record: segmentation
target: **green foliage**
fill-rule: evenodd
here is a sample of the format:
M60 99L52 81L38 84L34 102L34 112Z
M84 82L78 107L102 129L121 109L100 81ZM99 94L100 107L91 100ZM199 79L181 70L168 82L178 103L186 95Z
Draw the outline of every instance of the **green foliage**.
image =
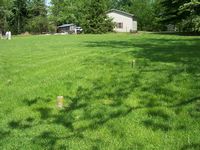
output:
M73 0L74 1L68 0L52 0L51 2L52 6L50 8L50 20L56 25L60 25L66 23L74 23L78 25L79 25L81 20L84 15L83 11L84 9L84 3L87 1Z
M47 32L48 30L48 26L49 24L47 16L47 9L45 4L45 0L33 0L29 2L28 9L29 13L28 13L29 15L26 27L26 30L33 33L38 33Z
M160 21L166 24L172 23L173 24L179 24L179 31L194 32L199 32L199 27L200 21L199 23L200 9L200 4L199 0L175 0L177 1L169 0L162 0L161 3L160 3L163 9L160 13Z
M0 30L6 31L7 30L11 30L13 34L19 34L24 32L27 31L34 33L39 33L48 31L48 27L49 23L47 17L47 9L45 4L45 0L14 0L10 1L6 0L1 0L0 11Z
M8 18L10 19L9 24L11 28L13 33L19 34L23 32L25 32L25 27L28 15L27 4L27 0L13 0L13 3L11 11L12 11L12 17Z
M186 19L191 16L200 15L200 4L199 0L192 0L189 2L185 3L179 7L179 14L183 16L181 17L184 19ZM196 18L195 16L194 18Z
M47 15L47 10L45 2L45 0L31 0L30 2L29 0L28 7L29 15L30 19L31 17L40 16L46 17Z
M49 12L51 12L50 19L56 25L60 25L66 23L75 23L76 25L80 25L84 28L84 32L87 33L102 33L109 32L113 30L114 25L111 21L106 15L106 11L110 8L113 3L110 1L101 0L97 1L92 0L90 1L82 1L78 0L70 1L72 0L61 1L57 0L53 0L51 1L52 5Z
M10 10L12 2L10 2L7 0L0 0L0 32L6 32L4 31L9 30L9 20L8 20L12 15L11 8Z
M152 5L153 13L153 19L151 25L151 26L154 32L155 31L165 31L167 27L166 28L165 24L161 23L161 21L159 15L162 11L163 8L162 7L160 4L161 0L155 0L153 4L152 3L153 7Z
M139 30L148 30L152 31L153 30L154 16L153 7L153 3L151 1L147 0L132 0L132 4L130 9L131 13L133 13L136 17L138 22L138 26Z
M184 4L180 6L179 10L179 14L184 14L183 17L183 28L184 26L183 30L185 31L196 32L200 32L200 2L197 0L191 0L193 1Z
M111 19L106 15L106 5L105 0L91 0L89 4L86 7L86 13L83 20L81 24L83 28L85 33L92 33L99 34L108 32L113 30L114 26Z
M47 32L48 30L48 21L46 17L39 16L35 16L37 17L34 17L30 19L29 20L26 26L27 31L34 33L40 33Z
M19 34L28 31L34 33L48 32L48 30L55 31L56 26L67 23L73 23L84 28L85 33L103 33L112 31L113 27L112 21L106 15L106 11L113 8L125 11L131 13L135 15L138 22L138 30L157 31L161 31L166 30L166 25L172 24L176 26L179 31L194 32L199 32L199 28L200 4L199 0L116 0L72 0L51 0L51 6L47 7L45 4L45 0L0 0L0 30L3 31L10 30L14 33Z
M194 25L191 27L193 27L192 31L196 32L200 32L200 16L198 15L194 17L193 20Z

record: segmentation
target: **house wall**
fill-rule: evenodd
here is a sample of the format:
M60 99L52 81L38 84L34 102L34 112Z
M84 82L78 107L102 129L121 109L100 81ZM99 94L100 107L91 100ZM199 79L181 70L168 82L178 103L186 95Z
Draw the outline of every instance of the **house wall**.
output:
M133 20L133 31L137 31L137 21Z
M109 17L113 19L113 22L117 23L121 23L119 22L123 23L123 28L116 28L115 26L114 30L117 32L130 32L131 30L136 31L137 31L137 21L134 21L132 17L127 16L120 14L119 14L115 12L111 12L107 14Z

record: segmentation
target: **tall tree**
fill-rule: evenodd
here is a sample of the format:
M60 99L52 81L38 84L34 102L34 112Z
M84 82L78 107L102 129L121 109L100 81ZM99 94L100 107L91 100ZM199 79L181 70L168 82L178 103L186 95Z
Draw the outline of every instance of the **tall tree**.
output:
M47 32L48 30L48 23L47 12L47 8L45 2L45 0L30 0L28 4L28 18L29 16L28 22L26 26L26 28L29 32L38 33Z
M178 25L180 30L193 32L200 31L199 27L200 25L200 17L199 19L200 13L200 1L198 0L162 0L160 3L163 9L160 15L161 21L163 23L169 24L169 23L173 24Z
M51 15L50 19L57 25L63 24L66 23L73 23L80 24L80 19L81 21L83 14L84 16L84 10L83 12L85 2L88 2L85 0L81 0L83 1L77 0L52 0L51 3L52 4L50 8L50 17Z
M117 0L107 0L106 2L107 10L113 9L117 9L119 5L119 1Z
M183 27L184 27L183 30L191 32L200 32L200 1L198 0L191 0L191 1L184 4L179 7L179 15L183 15L182 16L183 21L182 19Z
M182 18L182 17L179 13L179 7L188 1L190 0L161 0L160 3L162 7L162 11L160 15L161 15L162 19L161 20L164 24L165 22L169 23L175 23L179 22Z
M138 22L138 26L139 30L153 30L154 16L153 7L154 1L148 0L132 0L132 4L130 9L131 13L133 13L137 18Z
M151 25L151 26L154 32L155 31L164 31L168 28L164 25L166 24L161 23L159 15L161 14L163 7L162 9L161 3L160 5L161 0L154 0L153 4L152 8L153 6L153 19Z
M0 0L0 32L6 32L4 31L9 30L8 22L8 18L12 15L11 10L10 12L11 4L12 2L7 1L9 0Z
M84 27L84 32L89 33L94 33L96 34L105 33L113 30L113 24L111 20L106 14L106 4L105 0L91 0L87 6L85 6L86 10L86 14L84 15L84 19L82 23L83 29Z
M13 32L17 33L17 34L21 33L25 31L25 27L28 15L27 6L27 0L14 0L13 3L12 10L11 10L13 15L10 19L10 25L12 28Z

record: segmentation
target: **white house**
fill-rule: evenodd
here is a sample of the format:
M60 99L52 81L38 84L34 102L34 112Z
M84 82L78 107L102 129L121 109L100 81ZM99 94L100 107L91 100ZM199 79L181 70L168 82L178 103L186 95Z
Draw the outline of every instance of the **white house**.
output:
M107 14L111 19L112 17L113 21L116 25L114 29L114 31L119 32L136 32L137 30L137 21L134 15L126 12L114 9L111 9L111 10L107 12Z

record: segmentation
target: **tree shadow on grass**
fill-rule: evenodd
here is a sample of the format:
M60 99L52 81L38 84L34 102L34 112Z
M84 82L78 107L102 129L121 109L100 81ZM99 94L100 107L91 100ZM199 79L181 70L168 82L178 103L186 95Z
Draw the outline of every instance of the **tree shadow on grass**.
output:
M0 140L4 139L8 136L10 135L10 131L5 131L1 130L0 133Z
M159 130L167 132L168 131L172 129L172 128L169 124L164 122L160 123L161 122L158 123L151 119L150 119L143 121L143 124L148 128L150 128L154 130L154 131Z
M31 128L33 126L34 118L28 117L27 119L21 120L16 120L18 121L14 120L9 122L8 124L11 129L18 129L23 130L24 129Z
M151 100L141 107L133 107L125 104L124 102L133 92L136 88L141 88L140 77L141 71L135 72L126 76L115 75L111 81L104 83L101 79L93 81L91 89L81 86L77 88L75 96L64 95L65 99L69 101L69 105L55 115L49 107L40 107L33 110L40 114L40 125L48 123L48 124L61 125L70 132L66 135L57 135L55 132L45 131L33 139L33 143L46 147L50 149L54 149L56 144L59 140L64 140L76 138L81 139L85 139L84 132L88 130L95 130L108 122L108 121L122 117L137 109L158 107L160 104ZM200 52L198 49L200 46L198 43L200 39L191 39L192 45L186 44L189 40L179 39L173 39L173 41L169 39L147 39L147 41L119 41L91 42L87 43L87 47L101 47L106 49L111 47L126 54L138 59L142 58L151 62L157 62L181 64L186 64L186 69L188 73L198 73L200 70L199 65L200 57ZM172 128L168 122L157 122L153 119L148 119L143 121L144 127L151 128L154 130L159 130L166 132L172 129ZM168 97L173 96L173 91L162 89L163 82L161 83L152 83L147 87L142 87L141 92L146 91L150 93L168 94ZM30 128L37 124L32 124L30 120L25 121L13 121L8 124L13 129L23 129ZM170 116L163 112L155 111L157 112L148 112L148 115L154 118L161 118L161 120L170 120ZM39 102L44 100L44 98L39 97L29 100L24 100L24 104L29 107L32 107ZM168 82L171 82L173 74L180 74L183 70L175 72L172 69ZM135 47L140 48L140 51L126 51L126 48L133 48ZM140 65L142 71L154 71L152 70L148 70L143 66L147 63L141 63ZM174 107L180 107L196 100L192 100L183 104L178 104ZM98 147L98 145L94 145L94 149ZM155 70L160 71L160 70L155 67ZM44 102L48 102L47 98ZM119 63L124 63L124 60ZM113 64L114 65L120 65L118 64ZM148 98L148 94L146 98Z
M133 107L124 105L123 101L127 99L134 89L140 86L139 81L138 74L131 75L132 79L130 83L130 78L122 78L117 85L121 86L115 86L111 91L103 90L106 86L105 83L100 80L93 81L92 88L79 87L76 92L75 96L71 97L66 95L65 98L66 100L70 101L69 105L62 110L59 111L56 115L52 112L52 108L45 107L41 107L32 110L40 113L40 120L39 124L34 124L34 118L28 118L24 120L18 121L13 121L9 123L10 129L17 129L22 130L33 127L37 125L46 124L46 123L50 124L61 125L68 130L67 134L61 135L56 134L55 132L47 131L42 132L41 134L32 139L33 144L38 144L49 149L55 149L59 140L78 139L85 139L84 132L88 130L95 130L108 122L108 121L122 117L127 115L131 112L135 110L144 108L148 108L148 106L137 107ZM169 132L172 128L170 124L168 124L168 120L170 120L170 115L159 109L158 110L148 111L148 115L154 118L154 119L148 119L142 122L145 127L150 128L154 130L160 130L164 132ZM156 118L160 118L167 121L157 122L154 120ZM94 147L98 149L98 144L93 141ZM113 86L113 79L112 82L107 85ZM153 106L153 104L151 108L158 107L157 105ZM31 109L32 105L28 105ZM65 147L63 144L59 146ZM140 144L139 147L143 147ZM119 132L118 130L114 132ZM123 137L121 133L119 134ZM103 101L108 100L110 101Z
M143 121L142 122L145 127L153 129L154 131L159 130L166 132L172 130L172 129L181 130L186 130L187 128L187 126L180 124L174 127L173 127L171 123L173 122L173 114L170 114L173 112L180 113L180 111L183 111L183 108L188 106L190 105L193 107L189 107L189 109L184 109L186 111L187 111L191 118L194 118L195 120L200 119L200 103L198 103L199 97L194 97L194 98L183 100L179 103L172 105L165 106L163 110L163 107L163 106L159 108L159 106L154 105L156 106L148 107L150 108L147 112L147 114L149 117L150 118ZM169 111L165 111L166 108ZM193 104L194 106L192 106ZM145 105L144 107L146 107Z
M199 99L200 101L200 97L199 96L197 97L193 97L193 98L182 101L179 103L172 106L170 107L177 107L184 106L197 102Z
M52 109L53 108L41 107L39 108L37 108L36 111L38 111L40 114L41 120L46 120L50 118L51 117Z
M170 120L172 120L172 118L170 114L165 111L165 109L161 108L151 108L151 109L147 111L148 119L147 119L142 122L145 127L150 128L154 130L160 130L166 132L172 130L171 123L170 125Z
M185 36L200 36L200 33L188 32L154 32L151 34L160 35L172 35Z
M147 113L148 115L152 117L156 117L160 118L164 120L169 120L171 118L169 114L168 114L162 109L157 109L155 110L149 110Z
M164 39L149 38L149 36L146 40L142 39L138 40L138 39L131 41L124 40L118 41L113 40L100 42L98 41L87 42L85 46L92 47L101 47L106 53L111 51L117 53L121 53L125 54L130 57L131 55L136 61L136 65L141 74L148 73L165 73L166 77L162 82L154 83L140 87L141 92L146 92L163 97L162 100L157 100L154 98L152 98L148 95L142 95L142 99L148 99L148 101L142 101L143 105L147 107L152 107L159 106L163 102L169 104L169 103L175 107L174 103L174 99L171 97L177 97L174 95L178 95L177 91L165 87L166 84L173 82L175 77L179 75L187 74L194 77L194 78L198 78L200 71L200 38L195 38L185 39L183 38L177 39L162 38ZM190 115L198 118L199 114L198 111L191 111ZM179 107L177 103L177 108L185 105L181 102ZM173 64L174 67L167 66L167 64ZM190 100L192 101L187 101L188 103L196 101ZM137 47L140 50L136 50ZM163 66L158 66L161 64Z
M31 110L40 114L40 119L36 123L34 122L35 118L29 118L22 120L14 120L8 123L8 126L12 129L22 130L27 129L44 124L62 125L68 132L67 134L57 135L56 133L48 131L48 132L44 131L33 139L33 143L35 143L45 147L45 146L52 150L55 146L58 140L77 138L86 138L83 133L88 130L95 130L103 125L110 120L116 119L129 114L133 110L139 108L134 108L124 104L124 102L134 90L136 88L139 86L139 78L138 74L132 73L125 77L118 77L118 75L113 76L113 79L108 82L104 83L100 78L92 82L92 88L86 88L81 86L77 88L75 96L71 96L65 95L65 99L68 104L65 108L54 114L53 108L47 107L43 107L39 106L40 101L46 103L50 102L41 97L29 100L24 100L25 106L30 107ZM94 140L94 146L98 145Z
M40 143L41 146L42 144L45 148L49 149L53 149L55 144L56 144L57 139L58 141L58 137L57 137L52 133L54 132L42 132L41 134L33 139L33 143L35 144L36 142L36 144Z
M42 102L46 103L51 101L51 98L47 98L38 97L31 99L24 99L23 102L25 105L30 106L31 106L38 103L38 102Z
M131 82L127 85L126 77L125 79L121 80L119 84L121 85L119 86L115 86L111 91L103 90L106 86L103 82L99 80L94 81L93 83L93 87L90 89L85 88L81 87L78 88L75 97L65 96L65 97L70 103L68 107L67 107L63 110L58 115L54 116L55 118L54 123L63 125L64 126L69 128L70 130L78 132L83 131L87 129L93 129L105 123L109 120L128 114L132 108L127 106L123 105L123 100L125 100L132 92L137 86L137 82L137 78L134 79L136 82ZM74 127L74 124L78 123L83 121L87 121L90 122L86 125L81 126L81 125L78 127ZM108 84L107 86L111 86L112 88L113 80L112 83ZM78 114L75 113L78 112ZM122 86L123 88L120 87Z
M167 107L170 108L175 109L177 114L178 114L182 111L183 111L184 106L185 107L190 107L186 109L188 113L190 116L191 117L197 120L200 119L200 97L198 96L196 97L195 97L185 100L183 100L176 104L169 106Z
M200 59L200 38L185 39L179 38L181 39L175 39L164 38L160 39L152 38L149 38L145 39L137 39L126 41L128 40L115 41L113 40L100 42L98 41L86 42L86 46L89 47L100 47L103 49L101 50L109 51L113 51L127 53L127 55L132 56L139 59L142 58L148 60L152 62L158 62L173 63L185 65L186 66L184 66L187 72L191 73L200 72L200 65L199 67ZM140 50L135 51L135 48L140 48ZM127 48L133 48L133 50L128 49L128 51ZM115 48L113 49L107 49L109 48Z
M198 143L193 143L186 145L181 148L181 150L199 150L200 148L200 144Z
M48 132L44 131L46 132L43 132L38 136L33 139L33 143L36 144L42 145L43 146L47 149L69 149L69 147L66 143L66 145L62 144L64 145L58 145L56 146L57 141L61 140L65 140L73 138L74 139L82 140L82 139L92 142L93 144L90 149L95 149L95 150L99 149L99 145L104 142L102 140L97 138L98 139L94 139L89 137L82 136L84 135L81 133L77 133L69 135L61 136L52 132L46 131Z

